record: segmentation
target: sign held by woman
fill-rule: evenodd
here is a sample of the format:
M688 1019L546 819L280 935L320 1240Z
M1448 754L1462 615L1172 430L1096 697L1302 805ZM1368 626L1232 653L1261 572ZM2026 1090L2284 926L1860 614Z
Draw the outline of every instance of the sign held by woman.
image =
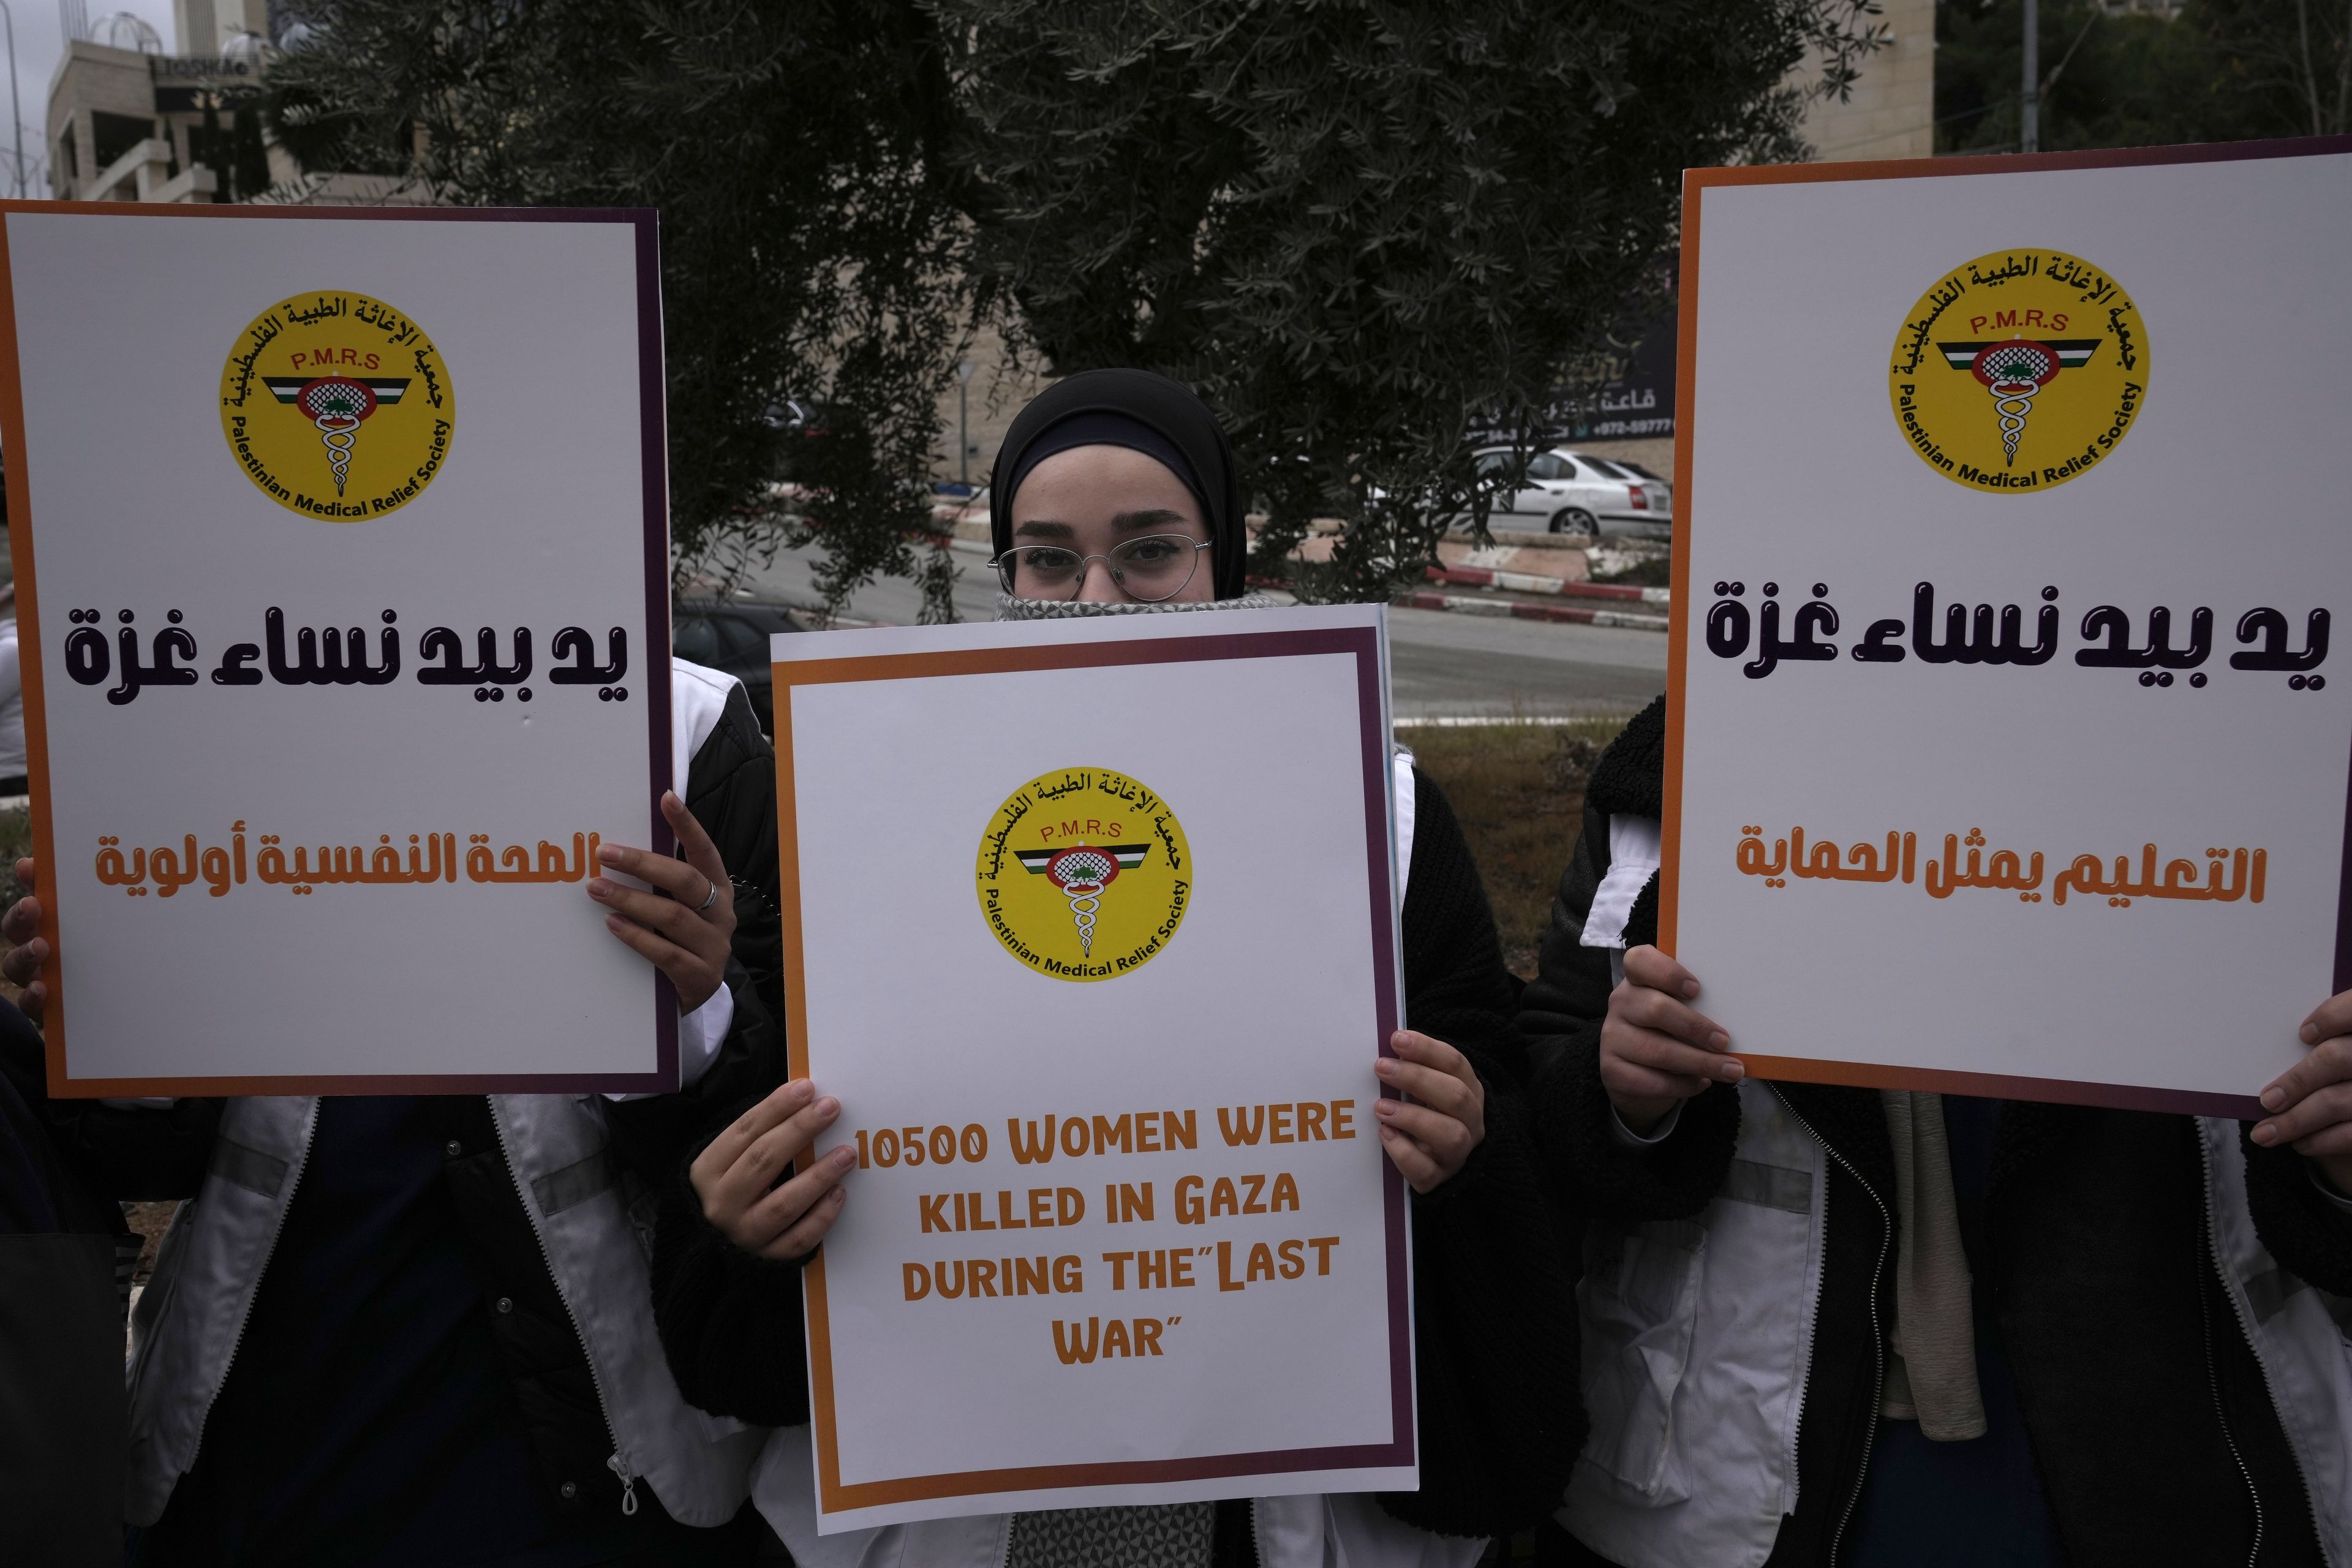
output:
M2328 659L2352 565L2339 469L2352 318L2336 303L2351 226L2352 145L2340 142L1694 172L1685 205L1680 503L1687 530L1675 563L1660 944L1706 978L1708 1012L1759 1076L2255 1118L2257 1091L2305 1054L2296 1032L2315 997L2352 987L2352 862L2346 859L2351 685ZM1796 450L1841 454L1836 483L1792 489L1758 481ZM2259 283L2247 275L2247 236L2262 236Z
M614 946L591 887L617 845L671 847L656 799L671 780L667 525L654 220L650 213L174 207L0 203L0 409L19 602L33 827L45 923L50 1089L59 1095L652 1090L676 1087L677 1012L668 981Z
M793 1069L845 1108L812 1157L853 1150L856 1194L805 1270L817 1512L824 1531L1010 1510L1413 1488L1416 1453L1404 1184L1381 1146L1377 1063L1400 1019L1383 610L1347 606L828 633L774 642L788 1029Z

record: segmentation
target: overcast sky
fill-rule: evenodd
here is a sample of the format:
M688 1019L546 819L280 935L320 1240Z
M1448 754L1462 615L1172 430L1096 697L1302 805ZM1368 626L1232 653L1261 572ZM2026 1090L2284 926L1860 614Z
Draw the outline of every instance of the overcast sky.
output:
M21 122L28 195L47 196L44 137L48 84L63 53L60 0L0 0L13 24L16 99ZM167 51L174 49L171 0L86 0L91 37L99 42L110 42L108 20L123 13L141 17L155 29ZM13 142L0 137L0 178L14 195ZM131 47L131 40L127 26L120 36L122 46Z

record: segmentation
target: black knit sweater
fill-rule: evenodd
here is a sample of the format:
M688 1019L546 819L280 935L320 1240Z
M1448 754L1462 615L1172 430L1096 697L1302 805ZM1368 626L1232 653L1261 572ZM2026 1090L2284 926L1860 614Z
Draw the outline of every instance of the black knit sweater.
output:
M1455 1178L1413 1202L1421 1490L1381 1498L1391 1513L1417 1527L1453 1535L1502 1535L1526 1528L1555 1508L1584 1435L1571 1272L1544 1193L1524 1109L1514 1089L1519 1049L1513 1036L1517 984L1505 968L1487 897L1450 805L1433 782L1417 772L1413 848L1402 921L1408 1024L1465 1052L1486 1083L1486 1138ZM760 1425L795 1425L809 1419L798 1264L766 1261L736 1248L706 1222L683 1173L665 1194L652 1270L656 1318L673 1371L688 1400L707 1410Z

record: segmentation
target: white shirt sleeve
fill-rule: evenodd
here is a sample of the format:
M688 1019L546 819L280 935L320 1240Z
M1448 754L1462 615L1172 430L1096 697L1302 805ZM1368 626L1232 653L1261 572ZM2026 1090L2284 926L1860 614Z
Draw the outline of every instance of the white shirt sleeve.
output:
M695 1011L680 1015L677 1028L677 1053L680 1090L690 1087L706 1075L722 1047L734 1018L734 1003L730 988L723 982L712 996ZM624 1102L654 1097L646 1093L615 1093L604 1096L613 1102Z
M1613 815L1609 821L1610 867L1595 891L1580 941L1583 947L1623 949L1624 930L1640 892L1659 868L1661 855L1661 824L1657 818L1620 815Z
M1395 863L1392 873L1400 910L1409 879L1413 847L1416 808L1415 757L1409 749L1397 745L1392 758L1393 784L1396 805Z
M2307 1168L2312 1183L2331 1205L2341 1213L2352 1217L2352 1199L2337 1192L2315 1161Z
M1620 1146L1633 1149L1645 1149L1656 1146L1669 1138L1677 1126L1683 1103L1678 1100L1646 1135L1635 1133L1625 1123L1612 1105L1611 1112L1611 1128L1612 1138Z

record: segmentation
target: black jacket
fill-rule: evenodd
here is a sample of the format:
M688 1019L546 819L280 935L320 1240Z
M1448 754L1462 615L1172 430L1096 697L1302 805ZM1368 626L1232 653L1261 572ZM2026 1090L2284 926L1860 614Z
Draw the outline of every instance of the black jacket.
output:
M622 1483L604 1463L614 1448L589 1367L499 1146L486 1099L453 1096L437 1106L437 1131L451 1147L443 1172L486 1302L506 1299L512 1309L488 1315L502 1363L517 1396L551 1510L613 1518L622 1505ZM677 1094L604 1105L613 1147L625 1173L651 1189L674 1178L688 1140L721 1107L756 1099L784 1080L784 1052L768 1004L781 999L772 752L740 685L731 691L718 726L693 756L684 797L733 874L739 922L727 981L735 997L735 1022L718 1058L697 1083ZM96 1100L52 1101L50 1117L74 1168L109 1196L129 1202L194 1196L205 1180L222 1101L184 1099L169 1110L117 1110Z
M123 1300L117 1281L126 1281L139 1247L116 1205L96 1195L59 1157L41 1111L46 1097L42 1037L11 1004L0 1000L0 1512L13 1560L70 1568L121 1563L121 1501L125 1477L127 1412L122 1383Z
M1980 1308L1996 1317L2042 1482L2067 1561L2079 1568L2157 1563L2319 1564L2308 1500L2254 1355L2221 1289L2210 1243L2195 1126L2187 1117L2011 1101L1998 1127L1982 1229L1965 1236ZM1673 1136L1651 1151L1627 1150L1615 1139L1599 1071L1598 1038L1612 985L1609 951L1579 944L1591 898L1608 867L1611 815L1660 816L1664 717L1663 699L1636 718L1594 769L1580 841L1562 882L1519 1020L1529 1054L1531 1110L1555 1198L1571 1212L1614 1223L1687 1217L1706 1208L1725 1178L1740 1121L1738 1091L1719 1085L1686 1102ZM1770 1565L1824 1564L1864 1478L1892 1317L1894 1156L1875 1090L1787 1083L1770 1088L1829 1149L1824 1270L1799 1444L1799 1507L1783 1523ZM2301 1156L2245 1142L2250 1194L2261 1239L2284 1268L2328 1291L2352 1290L2352 1226L2314 1187ZM1656 880L1638 897L1624 935L1628 948L1655 940Z
M1381 1498L1391 1513L1421 1528L1457 1536L1510 1534L1554 1509L1583 1434L1570 1278L1542 1188L1513 1074L1518 1051L1511 1037L1516 984L1505 968L1486 895L1450 805L1433 781L1416 773L1416 816L1412 861L1402 920L1407 1016L1412 1027L1462 1048L1486 1082L1486 1139L1454 1180L1413 1203L1421 1490ZM668 1188L653 1264L656 1317L678 1383L690 1403L760 1425L795 1425L809 1419L798 1263L767 1262L735 1247L705 1221L682 1169ZM1220 1530L1219 1563L1228 1561L1227 1538L1245 1552L1248 1532Z

